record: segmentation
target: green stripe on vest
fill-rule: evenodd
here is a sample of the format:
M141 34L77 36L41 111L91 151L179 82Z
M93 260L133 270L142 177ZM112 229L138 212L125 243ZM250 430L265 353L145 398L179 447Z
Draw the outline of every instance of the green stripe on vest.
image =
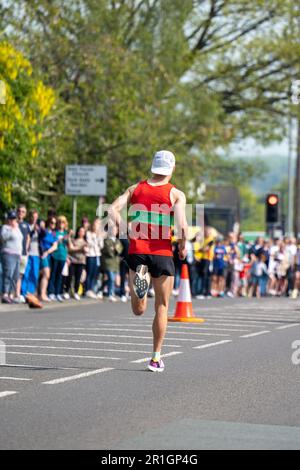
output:
M170 226L174 224L174 215L172 214L164 214L148 211L136 211L135 215L131 215L130 214L129 219L131 222L148 224L154 225L172 227Z

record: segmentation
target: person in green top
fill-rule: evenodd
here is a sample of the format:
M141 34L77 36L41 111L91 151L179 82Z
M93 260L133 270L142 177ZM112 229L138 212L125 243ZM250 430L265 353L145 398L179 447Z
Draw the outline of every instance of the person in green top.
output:
M65 216L60 216L57 220L57 227L55 232L57 239L57 247L56 251L52 255L52 266L51 273L48 290L49 299L55 301L53 300L63 301L63 278L62 274L64 266L67 260L68 252L68 240L69 242L68 224L67 220Z

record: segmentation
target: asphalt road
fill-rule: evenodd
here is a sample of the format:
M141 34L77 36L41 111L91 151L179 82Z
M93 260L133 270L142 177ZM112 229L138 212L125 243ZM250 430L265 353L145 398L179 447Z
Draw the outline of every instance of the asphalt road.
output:
M300 338L300 302L287 299L260 299L194 301L195 313L207 320L202 324L170 324L164 350L166 369L163 374L154 374L146 371L147 359L152 351L151 328L153 301L150 301L148 311L143 318L136 318L130 314L129 304L87 301L51 305L39 312L18 306L0 307L0 339L6 343L6 365L0 366L0 449L248 449L300 449L300 366L292 363L292 343Z

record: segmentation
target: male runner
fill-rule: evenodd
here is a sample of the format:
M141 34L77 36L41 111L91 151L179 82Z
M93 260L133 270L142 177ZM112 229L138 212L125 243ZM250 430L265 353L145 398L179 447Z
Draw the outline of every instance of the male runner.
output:
M174 215L179 245L179 253L181 260L186 257L185 243L187 236L187 225L185 213L186 199L184 193L175 188L170 182L175 166L175 157L170 151L159 151L154 156L151 169L152 175L149 179L129 187L111 206L110 215L111 219L120 227L121 221L120 211L126 206L130 206L130 211L133 215L129 237L130 241L128 260L130 270L129 275L132 309L134 314L138 316L145 312L147 305L147 294L150 284L150 274L155 294L155 316L152 329L153 333L153 354L147 369L154 372L163 372L164 364L160 357L167 326L167 316L170 296L173 288L175 271L173 259L171 240L171 229L172 219Z

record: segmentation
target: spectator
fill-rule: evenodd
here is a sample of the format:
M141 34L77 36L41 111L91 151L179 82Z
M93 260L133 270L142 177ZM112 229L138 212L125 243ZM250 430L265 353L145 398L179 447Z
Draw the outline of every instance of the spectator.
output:
M111 302L116 302L117 300L115 296L115 279L119 264L119 257L123 250L122 244L116 237L117 231L116 233L116 228L104 241L104 245L102 251L102 269L104 273L107 277L108 297Z
M294 273L295 271L294 288L292 294L292 299L297 300L300 287L300 246L298 241L298 243L296 255L294 261Z
M90 298L97 298L101 299L103 295L101 291L96 295L95 289L97 282L98 276L100 272L100 268L101 258L100 260L102 245L103 247L103 239L101 235L101 224L100 219L97 218L93 223L91 229L87 231L86 235L87 243L88 248L86 258L86 269L87 273L86 282L86 290L85 295Z
M22 280L21 291L22 296L25 298L28 293L35 294L37 290L39 277L40 267L39 244L39 234L40 228L38 224L38 213L35 209L29 212L30 243L29 244L28 259L24 275Z
M178 241L174 241L172 244L173 256L175 268L174 284L173 291L173 295L176 296L178 295L179 291L180 278L181 272L182 262L179 257Z
M261 251L257 258L254 262L251 268L251 273L252 277L251 288L250 296L252 297L254 295L258 298L259 298L264 294L265 278L266 277L268 277L268 270L265 262L265 258L262 252Z
M19 298L14 299L14 295L16 294L17 283L20 276L20 263L23 250L23 236L18 223L16 211L9 211L6 223L2 226L1 233L1 255L3 274L3 289L2 303L10 304L14 301L19 302Z
M199 276L201 280L201 290L200 295L196 297L200 299L206 298L211 298L210 289L210 266L213 260L214 254L214 238L210 232L209 227L205 226L204 231L204 239L202 245L200 249L201 255L201 260L199 266Z
M194 248L193 244L190 240L186 240L186 247L187 253L186 262L188 266L190 283L191 291L193 297L197 296L197 279L196 264L194 254Z
M219 297L224 297L225 284L224 271L225 267L225 263L226 249L220 237L217 237L216 244L214 250L213 268L212 289L212 296L216 297L221 296Z
M237 292L237 285L239 281L239 272L235 268L235 261L239 254L239 250L237 244L237 237L235 233L231 232L229 235L227 249L227 277L226 281L227 295L230 297L234 297Z
M43 221L40 224L39 240L40 262L41 273L40 292L40 297L42 301L47 302L51 301L47 294L48 284L50 279L52 264L52 254L57 248L57 239L55 231L56 224L56 220L53 216L46 222L46 226Z
M86 264L86 254L88 250L85 231L84 227L79 227L76 232L75 239L69 238L69 252L70 258L69 273L67 285L67 292L69 292L72 285L73 277L74 279L74 286L73 290L74 294L74 299L78 301L81 299L79 292L81 280L83 275Z
M52 265L50 279L48 288L48 292L50 300L58 300L59 302L63 302L63 269L67 260L68 252L68 245L69 235L67 230L69 225L65 216L59 216L57 220L57 228L55 234L57 241L57 249L53 252L52 257Z
M30 229L29 225L25 220L27 213L26 206L22 204L18 206L17 210L17 214L18 218L19 228L23 236L22 250L22 254L20 262L20 274L19 278L17 282L16 291L16 302L21 303L26 303L25 297L21 293L21 289L22 279L26 269L28 259L28 255L30 240Z
M286 294L288 286L288 271L290 267L290 259L285 246L284 242L281 242L280 245L279 250L276 261L277 261L276 269L276 273L278 281L277 286L277 296L280 296Z
M129 242L127 238L121 238L120 241L122 245L122 248L120 264L119 268L120 276L120 293L121 301L123 302L127 302L128 298L126 294L125 284L129 274L129 269L128 265L126 261L128 254Z

